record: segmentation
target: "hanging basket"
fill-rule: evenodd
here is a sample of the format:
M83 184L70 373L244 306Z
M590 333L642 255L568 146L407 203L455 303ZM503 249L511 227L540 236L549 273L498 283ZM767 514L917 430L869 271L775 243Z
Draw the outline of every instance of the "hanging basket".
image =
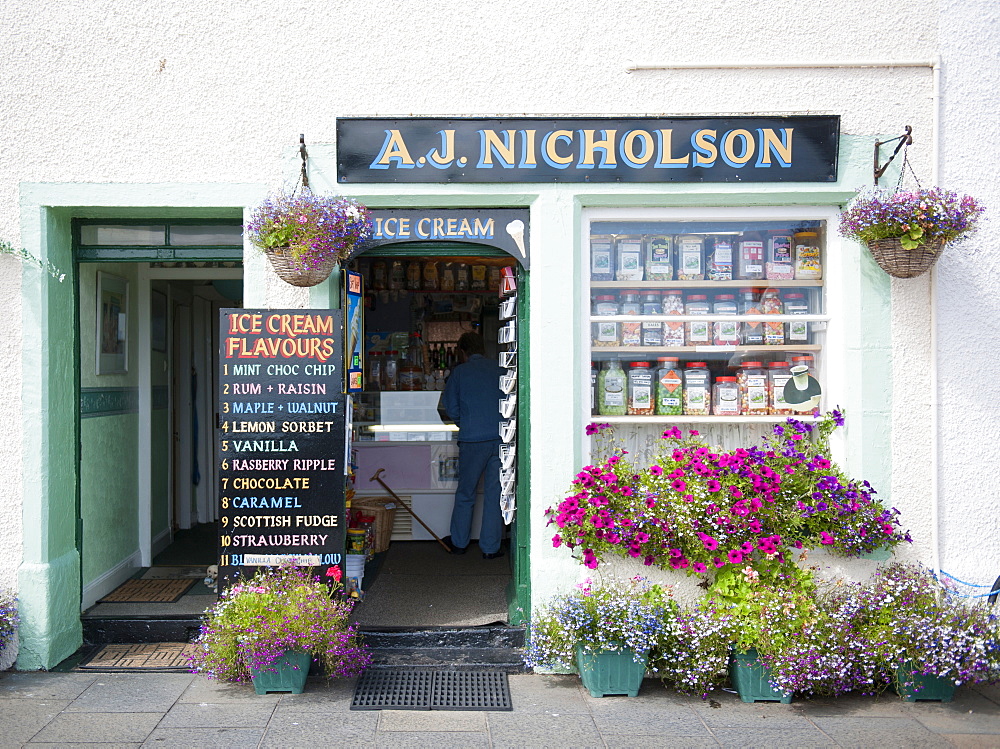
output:
M275 272L282 280L291 285L299 287L312 287L324 281L329 277L337 263L336 258L332 257L322 259L313 266L302 267L285 247L266 250L266 254Z
M940 239L934 239L922 244L911 250L903 247L899 238L887 238L868 242L869 250L880 267L890 275L897 278L912 278L920 275L930 270L941 254L945 243Z

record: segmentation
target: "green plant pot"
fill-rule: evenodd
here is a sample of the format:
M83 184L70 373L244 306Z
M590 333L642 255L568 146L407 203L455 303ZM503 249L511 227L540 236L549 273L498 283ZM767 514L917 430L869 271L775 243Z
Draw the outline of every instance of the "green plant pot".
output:
M760 662L758 653L754 648L744 652L731 651L729 665L729 676L742 701L747 703L760 702L779 702L783 704L789 704L792 698L792 694L785 694L774 689L770 683L770 670Z
M859 555L859 558L874 561L886 561L892 558L893 554L893 549L886 547L880 547L872 551Z
M286 651L268 666L261 669L252 669L252 680L256 694L261 695L271 692L290 692L294 694L301 694L304 689L312 658L310 653L299 651Z
M635 662L635 652L629 649L623 649L614 651L604 650L593 652L585 652L581 646L577 646L576 653L577 666L584 686L593 697L603 697L609 695L625 695L636 698L647 667L648 653L643 653L640 662Z
M949 679L931 675L914 674L911 664L907 663L896 669L894 688L903 700L908 702L927 701L951 702L956 688L954 682ZM905 685L904 682L912 682Z

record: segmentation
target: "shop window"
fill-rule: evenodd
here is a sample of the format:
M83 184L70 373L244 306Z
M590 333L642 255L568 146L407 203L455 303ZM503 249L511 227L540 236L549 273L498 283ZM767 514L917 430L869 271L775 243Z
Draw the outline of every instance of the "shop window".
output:
M824 278L826 222L821 220L781 219L778 211L762 220L593 220L588 223L591 378L591 417L610 423L769 423L821 407L827 323Z

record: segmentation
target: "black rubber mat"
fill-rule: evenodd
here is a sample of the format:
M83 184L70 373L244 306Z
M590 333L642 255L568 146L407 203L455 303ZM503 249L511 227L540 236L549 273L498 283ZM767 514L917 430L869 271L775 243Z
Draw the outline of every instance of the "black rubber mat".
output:
M359 679L351 706L351 710L378 710L511 711L512 707L507 673L487 671L438 671L403 669L369 669Z

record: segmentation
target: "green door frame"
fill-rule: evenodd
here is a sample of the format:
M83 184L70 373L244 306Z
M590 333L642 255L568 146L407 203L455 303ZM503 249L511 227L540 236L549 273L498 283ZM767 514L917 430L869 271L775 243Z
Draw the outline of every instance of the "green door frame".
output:
M527 428L530 397L528 315L528 272L518 264L517 283L518 291L517 314L518 387L517 420L521 427L518 434L517 458L516 511L511 527L511 556L512 578L506 590L509 623L513 625L524 625L530 616L530 493L527 489L530 485L530 432ZM363 253L366 257L409 256L448 257L474 256L508 258L512 256L489 245L470 243L403 242L381 245Z

